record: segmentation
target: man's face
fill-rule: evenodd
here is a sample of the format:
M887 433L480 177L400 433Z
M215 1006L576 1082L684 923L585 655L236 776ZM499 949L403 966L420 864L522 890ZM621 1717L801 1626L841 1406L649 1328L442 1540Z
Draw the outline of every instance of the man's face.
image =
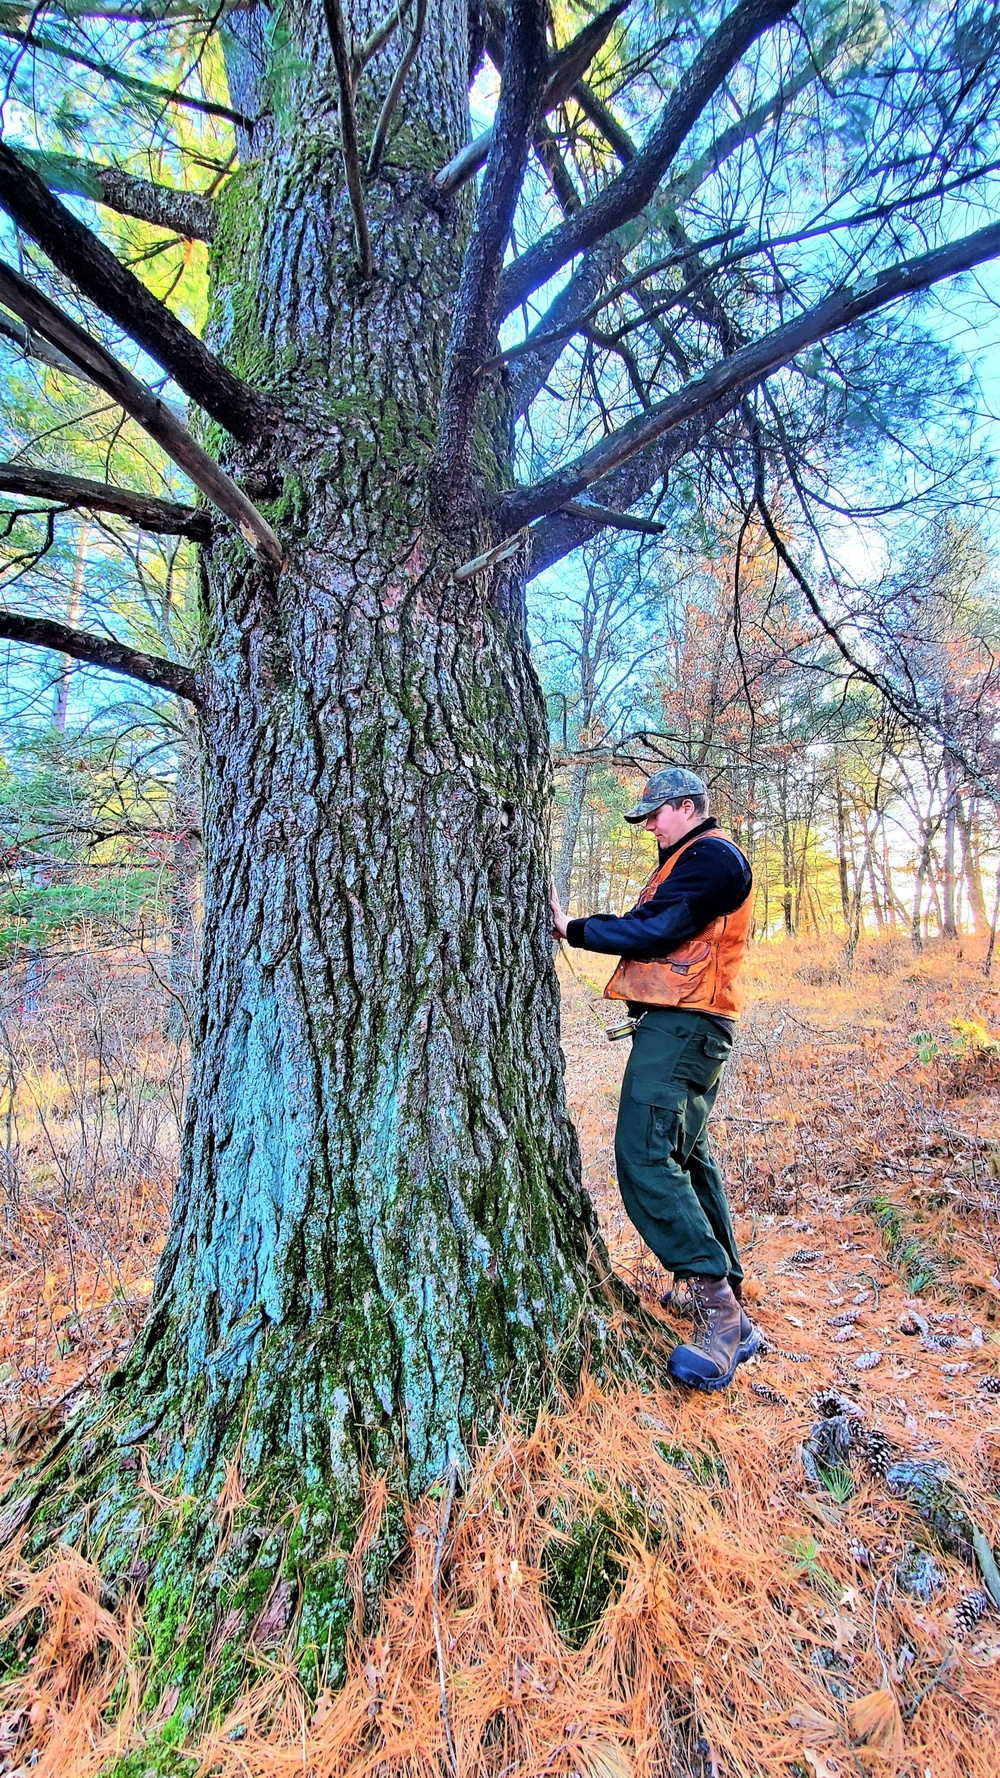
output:
M656 839L659 846L667 848L673 845L685 835L694 823L695 809L691 799L684 799L677 809L667 802L646 819L645 827Z

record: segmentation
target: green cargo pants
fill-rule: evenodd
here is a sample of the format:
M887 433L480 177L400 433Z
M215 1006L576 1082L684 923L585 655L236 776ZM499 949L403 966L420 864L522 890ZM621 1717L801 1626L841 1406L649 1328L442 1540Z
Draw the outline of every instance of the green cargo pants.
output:
M722 1176L710 1148L707 1125L733 1041L718 1023L698 1013L658 1007L629 1007L633 1015L644 1014L633 1037L631 1053L623 1081L615 1143L618 1183L628 1217L662 1264L679 1279L700 1275L741 1282L743 1275Z

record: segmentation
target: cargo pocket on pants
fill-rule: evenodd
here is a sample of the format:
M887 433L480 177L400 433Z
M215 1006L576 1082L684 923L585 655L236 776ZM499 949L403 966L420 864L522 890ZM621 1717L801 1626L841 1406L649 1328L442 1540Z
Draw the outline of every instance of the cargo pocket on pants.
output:
M653 1164L669 1163L678 1155L683 1144L683 1124L687 1093L683 1088L660 1081L645 1082L641 1078L630 1081L630 1093L632 1098L645 1113L645 1141L646 1159Z
M722 1032L717 1036L710 1034L703 1037L694 1037L687 1044L677 1064L678 1075L696 1088L699 1093L706 1093L717 1084L732 1049L732 1042Z

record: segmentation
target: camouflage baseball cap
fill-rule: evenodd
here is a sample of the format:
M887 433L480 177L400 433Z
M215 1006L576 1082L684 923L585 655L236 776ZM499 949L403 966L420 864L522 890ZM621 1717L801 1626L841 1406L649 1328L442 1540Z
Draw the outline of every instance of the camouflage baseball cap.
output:
M678 797L691 797L707 795L706 783L693 772L685 768L675 766L663 770L651 776L646 783L641 797L635 808L625 814L624 820L634 823L643 822L666 802Z

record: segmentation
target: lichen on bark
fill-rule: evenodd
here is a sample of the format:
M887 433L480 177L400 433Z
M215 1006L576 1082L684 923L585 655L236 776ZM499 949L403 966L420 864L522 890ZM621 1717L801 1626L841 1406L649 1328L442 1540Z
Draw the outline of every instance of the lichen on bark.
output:
M526 553L460 582L454 571L492 541L487 507L444 526L429 501L429 466L448 330L469 222L465 201L441 208L428 190L428 159L448 160L465 135L466 6L447 0L432 10L382 177L368 191L376 280L358 285L321 6L300 4L290 16L298 52L280 104L245 142L213 244L212 346L273 400L273 424L252 448L228 445L228 463L277 525L289 559L275 582L235 536L217 537L201 567L206 647L202 744L205 920L197 1040L181 1173L147 1324L124 1368L20 1486L6 1525L27 1525L29 1555L67 1538L100 1564L110 1594L141 1593L151 1656L145 1708L170 1712L157 1731L161 1744L181 1743L198 1715L231 1697L260 1651L281 1644L313 1681L337 1677L359 1590L373 1603L401 1539L401 1500L429 1485L507 1410L527 1416L606 1347L616 1302L565 1106L547 897L548 754L544 705L529 657L522 598ZM231 14L233 101L256 117L270 76L258 8ZM390 1476L389 1502L358 1579L347 1561L372 1470ZM509 473L497 391L476 454L485 486Z

